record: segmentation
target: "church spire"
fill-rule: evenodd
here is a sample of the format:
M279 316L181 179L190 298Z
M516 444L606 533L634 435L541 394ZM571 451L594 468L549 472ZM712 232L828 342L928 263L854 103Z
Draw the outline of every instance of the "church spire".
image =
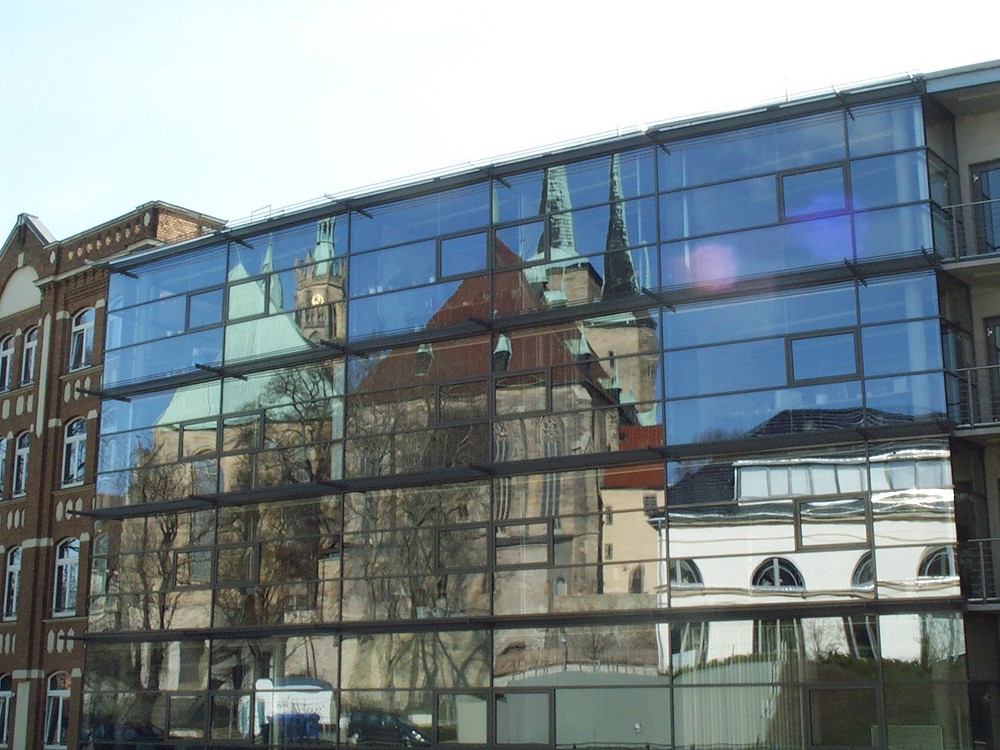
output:
M572 204L565 165L556 165L543 170L542 185L539 212L542 216L552 214L549 223L549 232L540 237L537 250L539 255L543 255L547 247L550 260L568 259L577 256L571 211Z
M618 294L634 293L638 291L638 282L635 268L628 250L629 244L628 232L625 218L619 156L615 153L610 160L609 191L610 211L605 250L605 267L603 297Z

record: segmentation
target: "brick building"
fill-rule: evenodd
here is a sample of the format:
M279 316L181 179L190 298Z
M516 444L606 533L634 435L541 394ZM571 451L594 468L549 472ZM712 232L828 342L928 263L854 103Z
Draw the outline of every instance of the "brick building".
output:
M83 649L77 639L86 623L85 598L92 520L78 513L93 506L97 424L101 404L91 391L100 385L108 275L104 260L220 228L221 221L159 201L147 203L117 218L60 241L34 216L22 213L0 249L0 549L4 573L0 614L0 746L15 748L66 747L76 743Z

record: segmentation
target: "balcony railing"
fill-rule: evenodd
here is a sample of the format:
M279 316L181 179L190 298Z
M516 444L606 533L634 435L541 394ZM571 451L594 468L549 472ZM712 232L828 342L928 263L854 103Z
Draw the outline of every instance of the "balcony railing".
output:
M1000 366L984 366L951 371L946 374L946 386L948 398L948 416L957 428L1000 427Z
M1000 589L998 589L998 573L997 564L1000 559L1000 539L993 538L989 539L976 539L968 541L959 548L959 566L961 577L963 594L968 602L974 604L1000 604Z
M964 259L980 256L1000 254L1000 200L987 200L935 209L934 218L935 240L939 254L945 258Z

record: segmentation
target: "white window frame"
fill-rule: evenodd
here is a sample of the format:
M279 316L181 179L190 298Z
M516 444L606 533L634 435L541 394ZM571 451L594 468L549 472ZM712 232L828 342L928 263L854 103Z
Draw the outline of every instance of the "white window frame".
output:
M27 494L28 474L30 455L30 433L26 431L19 434L15 440L15 446L12 483L12 497L21 497Z
M0 340L0 391L6 391L11 389L13 380L12 376L14 360L14 337L11 335Z
M7 453L9 440L5 437L0 437L0 500L8 499L8 497L5 493L6 483Z
M94 327L95 314L93 308L85 308L77 313L73 318L71 333L69 370L73 371L90 367L92 363Z
M64 429L64 444L61 487L69 487L84 484L87 431L85 418L78 418L69 422Z
M0 747L8 747L8 740L10 719L12 715L13 693L12 675L6 674L0 677Z
M22 547L14 547L7 552L6 563L2 618L6 621L16 620L17 616L22 556Z
M47 682L44 734L44 749L49 750L65 750L68 746L65 740L68 734L70 689L68 686L70 678L67 672L56 672L50 676Z
M75 538L68 538L59 543L56 548L56 556L53 595L53 616L71 616L76 614L76 604L78 584L79 564L79 540Z
M36 371L36 358L38 339L38 327L27 330L24 335L22 350L22 357L20 377L20 385L23 386L34 383Z

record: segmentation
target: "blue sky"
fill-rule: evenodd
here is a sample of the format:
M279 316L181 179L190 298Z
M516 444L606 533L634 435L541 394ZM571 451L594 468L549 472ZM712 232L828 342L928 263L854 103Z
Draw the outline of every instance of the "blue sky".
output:
M908 72L928 72L988 60L988 45L969 42L974 28L997 28L1000 4L959 0L930 13L909 2L768 3L544 2L290 0L280 3L251 0L0 0L0 236L6 236L20 211L35 214L61 239L157 199L230 220L359 187L548 144L686 115L739 108L800 93Z

